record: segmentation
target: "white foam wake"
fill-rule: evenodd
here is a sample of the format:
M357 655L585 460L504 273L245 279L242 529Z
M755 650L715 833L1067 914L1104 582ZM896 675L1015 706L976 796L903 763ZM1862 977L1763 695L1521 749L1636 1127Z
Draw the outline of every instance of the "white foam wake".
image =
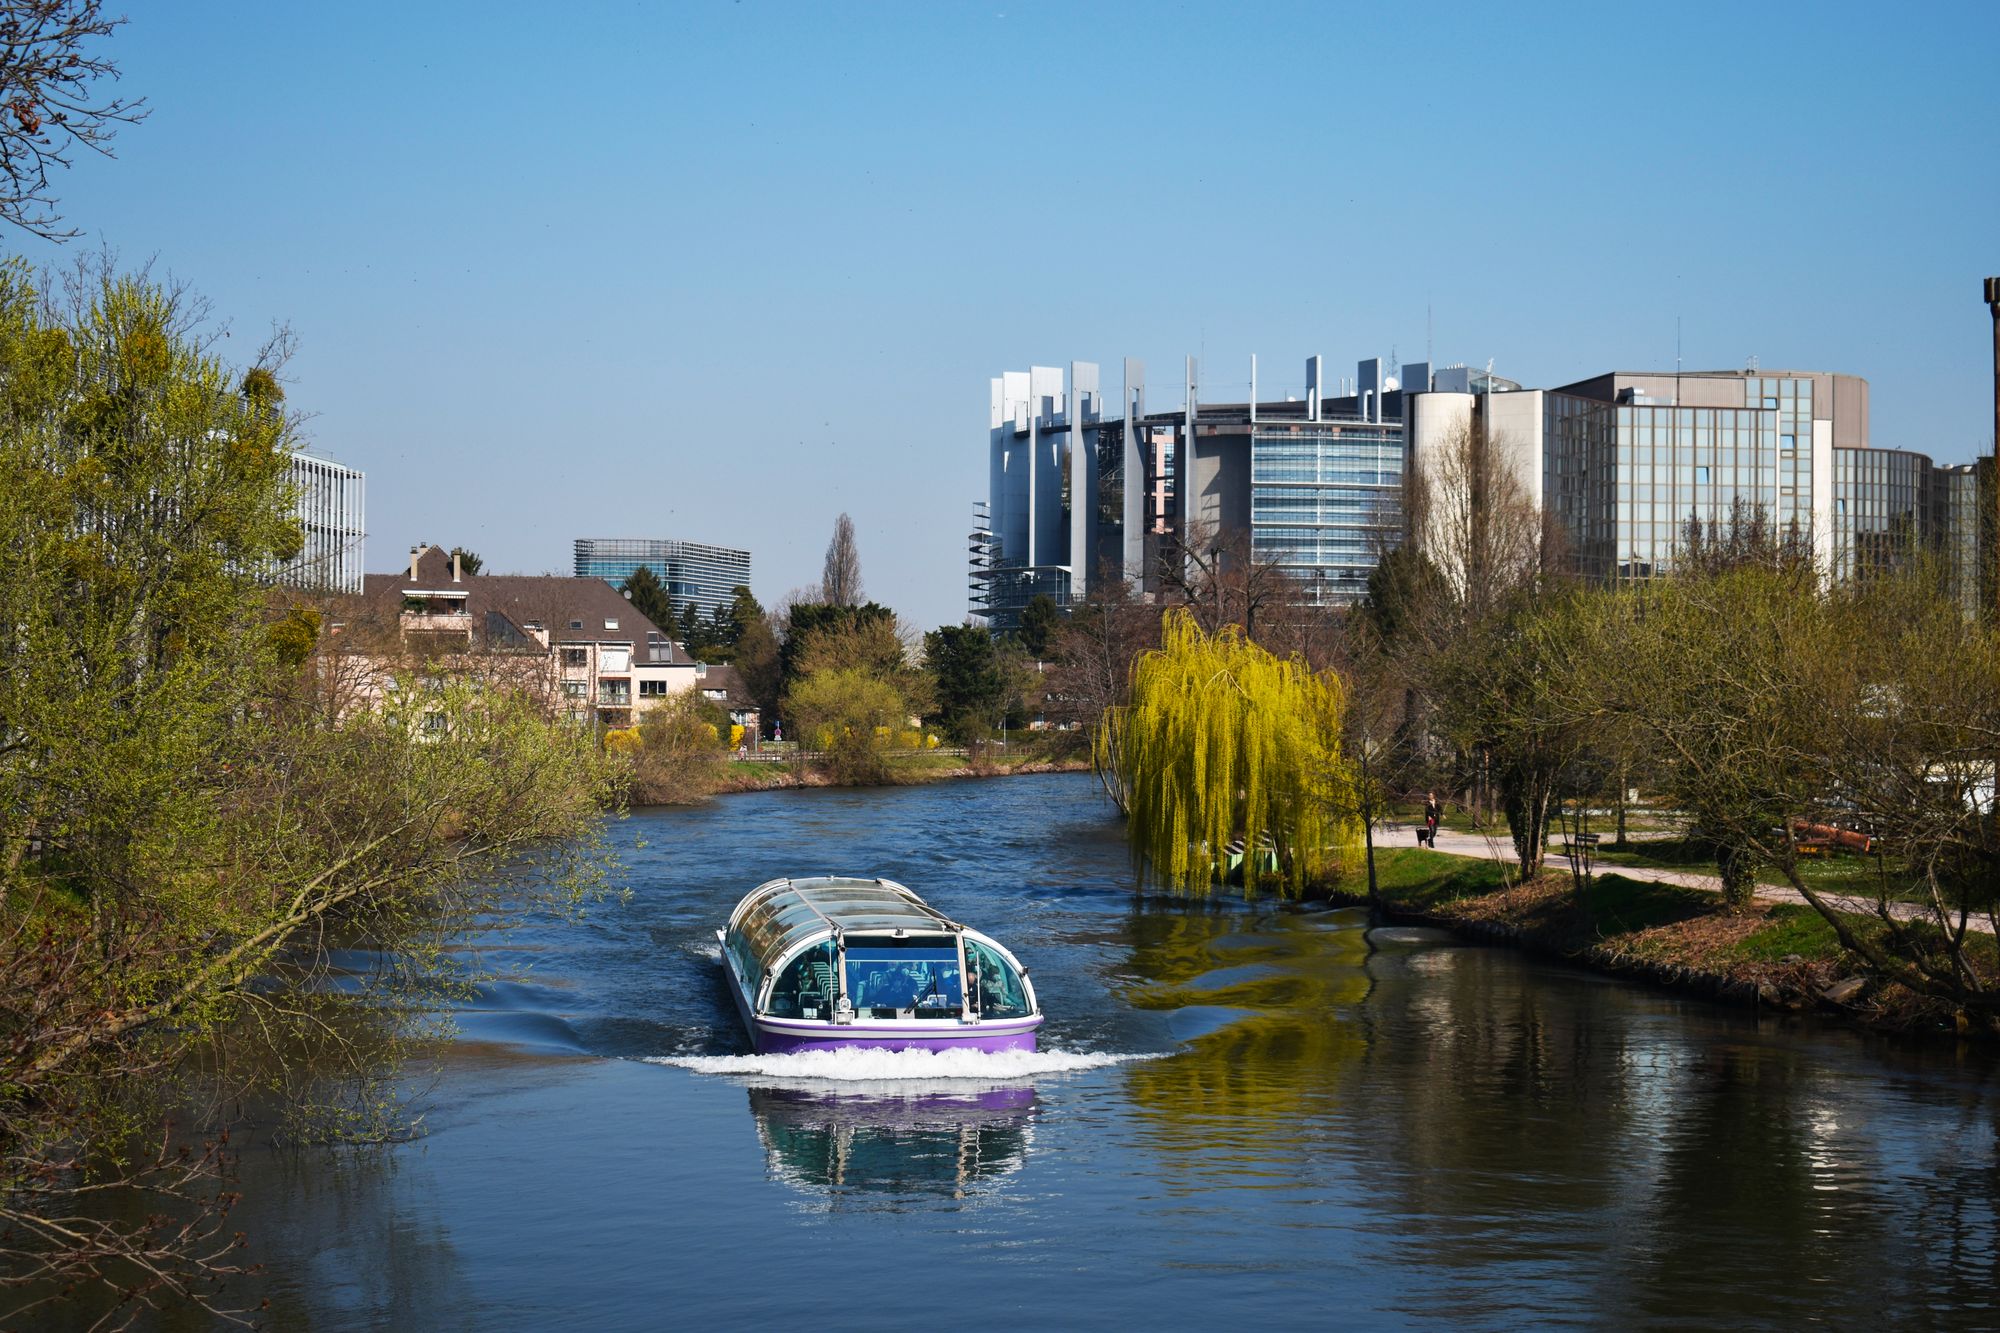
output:
M782 1054L735 1056L645 1056L646 1062L683 1068L696 1073L844 1083L904 1083L941 1081L968 1081L991 1085L1027 1081L1039 1076L1071 1073L1151 1058L1146 1054L1049 1051L983 1051L964 1049L890 1051L878 1048L847 1048Z

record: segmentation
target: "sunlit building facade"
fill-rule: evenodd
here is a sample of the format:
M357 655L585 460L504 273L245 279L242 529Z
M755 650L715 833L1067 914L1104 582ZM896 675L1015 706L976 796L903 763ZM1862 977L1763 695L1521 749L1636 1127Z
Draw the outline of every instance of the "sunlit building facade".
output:
M1307 361L1303 392L1259 400L1254 358L1246 397L1224 402L1203 402L1197 364L1189 358L1181 401L1168 411L1147 411L1143 364L1127 359L1118 398L1106 400L1095 363L1009 372L991 381L988 500L977 508L969 548L972 613L999 633L1016 629L1028 600L1044 594L1062 604L1081 599L1107 577L1155 590L1194 543L1225 543L1243 557L1278 566L1295 581L1300 599L1336 606L1358 599L1381 552L1399 540L1404 455L1401 387L1379 359L1364 360L1348 385L1325 382L1321 357ZM1408 366L1405 378L1432 382L1429 366Z
M287 479L294 491L294 512L300 523L303 543L298 554L281 566L275 580L285 586L321 592L359 593L363 585L365 548L365 474L332 461L295 452L288 463Z

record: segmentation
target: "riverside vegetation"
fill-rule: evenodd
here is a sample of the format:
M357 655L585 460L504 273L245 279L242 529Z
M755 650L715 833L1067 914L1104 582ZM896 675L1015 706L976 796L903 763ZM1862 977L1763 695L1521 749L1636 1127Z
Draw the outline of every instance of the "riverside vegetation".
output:
M1571 956L1655 956L1669 971L1750 982L1734 991L1790 1002L1827 993L1901 1024L2000 1036L2000 824L1992 781L2000 744L2000 628L1948 598L1924 551L1890 551L1841 584L1828 584L1797 529L1781 531L1754 507L1685 527L1671 572L1612 588L1575 577L1555 529L1529 502L1492 443L1465 432L1405 502L1409 529L1426 540L1382 553L1364 601L1351 612L1315 611L1245 552L1198 567L1181 612L1237 631L1298 663L1265 713L1340 777L1319 795L1324 815L1359 819L1368 830L1370 897L1378 899L1372 831L1394 800L1435 788L1511 838L1515 864L1478 911L1458 901L1485 871L1462 871L1445 916L1479 915ZM1196 645L1172 620L1164 643L1147 626L1159 609L1114 588L1079 609L1063 635L1062 676L1097 707L1098 765L1132 814L1131 835L1161 882L1198 895L1213 891L1203 849L1227 836L1284 847L1304 826L1296 809L1252 805L1256 782L1211 768L1231 721L1210 714L1209 692L1222 673L1185 670L1219 641ZM1545 867L1549 842L1582 834L1592 811L1612 810L1622 849L1627 794L1635 787L1686 819L1686 839L1721 881L1719 896ZM1814 828L1859 828L1875 840L1866 866L1828 875ZM1178 801L1128 799L1161 775L1210 790L1208 812L1192 819ZM1159 711L1154 684L1167 680L1179 720L1154 725L1144 754L1131 744L1131 717ZM1311 691L1337 694L1342 748L1317 739L1329 713L1305 702ZM1775 908L1752 897L1759 880L1793 889L1804 905ZM1740 973L1745 958L1795 968L1789 980ZM1351 861L1313 887L1343 893L1358 867ZM1269 876L1282 891L1300 893L1313 874Z
M533 702L504 691L404 678L386 706L337 718L313 665L320 618L310 605L275 596L254 577L300 547L285 476L296 433L279 385L286 340L276 337L247 370L224 365L193 297L91 261L58 284L0 265L0 633L9 670L0 674L0 1309L29 1320L44 1299L80 1299L116 1323L165 1298L227 1304L222 1286L238 1269L224 1165L230 1098L255 1091L296 1140L364 1140L406 1127L392 1091L400 1057L429 1030L430 998L469 979L442 944L460 923L530 904L566 910L603 886L602 811L616 800L617 764L588 732L552 723ZM380 945L381 969L335 980L330 945L353 938ZM408 695L448 724L419 742L396 703Z

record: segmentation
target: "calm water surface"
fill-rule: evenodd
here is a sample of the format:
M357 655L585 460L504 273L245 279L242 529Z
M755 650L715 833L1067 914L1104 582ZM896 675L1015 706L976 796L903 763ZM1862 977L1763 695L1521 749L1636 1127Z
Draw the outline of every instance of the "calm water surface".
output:
M642 813L618 824L631 894L577 926L522 929L489 955L508 976L465 1012L419 1143L355 1153L248 1151L238 1221L252 1236L278 1326L316 1329L759 1326L894 1331L1004 1327L1598 1326L1997 1325L2000 1092L1992 1060L1709 1007L1410 929L1374 930L1354 910L1179 906L1135 899L1121 833L1085 776L1050 776L877 792L789 792L733 797L698 810ZM937 1070L922 1056L750 1058L722 987L713 933L741 893L768 877L833 872L889 876L1008 943L1031 969L1048 1017L1041 1060Z

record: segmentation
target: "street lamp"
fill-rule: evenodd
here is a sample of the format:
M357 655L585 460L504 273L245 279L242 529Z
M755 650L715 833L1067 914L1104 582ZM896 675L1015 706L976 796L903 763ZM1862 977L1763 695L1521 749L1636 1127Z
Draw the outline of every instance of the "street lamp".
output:
M1990 480L1994 496L1992 550L1986 553L1994 584L1992 591L1996 601L2000 601L2000 276L1989 276L1984 281L1984 298L1989 307L1993 322L1994 370L1994 451L1993 474Z

